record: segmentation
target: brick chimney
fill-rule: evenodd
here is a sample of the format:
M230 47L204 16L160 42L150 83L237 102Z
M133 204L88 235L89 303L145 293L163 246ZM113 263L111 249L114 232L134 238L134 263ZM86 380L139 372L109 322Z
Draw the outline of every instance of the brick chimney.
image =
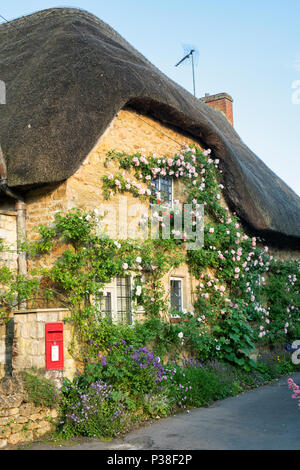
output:
M212 95L209 95L207 92L204 97L200 98L203 101L209 106L215 109L223 114L231 124L233 127L233 109L232 105L233 101L232 97L229 94L225 93L220 93Z

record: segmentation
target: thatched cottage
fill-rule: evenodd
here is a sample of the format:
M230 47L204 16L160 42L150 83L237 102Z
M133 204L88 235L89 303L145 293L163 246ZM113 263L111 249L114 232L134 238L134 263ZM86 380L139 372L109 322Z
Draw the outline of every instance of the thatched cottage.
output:
M219 159L222 173L223 197L231 211L239 216L249 234L260 237L278 251L295 253L300 247L300 198L250 150L233 128L232 98L225 93L197 99L162 73L105 23L87 12L70 8L56 8L40 12L0 25L0 79L6 84L6 104L0 105L0 237L16 248L17 239L25 234L31 240L37 236L35 226L50 223L57 211L66 211L74 207L93 209L105 204L101 184L102 177L113 171L104 164L107 152L111 150L132 154L141 150L146 153L173 156L184 145L195 144L203 149L211 149L213 159ZM192 304L192 283L187 267L183 266L170 273L166 283L180 295L180 306L188 309ZM126 279L117 279L107 289L113 310L122 311L122 302L130 297L130 287ZM176 199L183 203L180 182L171 179L161 182L160 189L171 202ZM62 309L28 311L28 314L42 322L61 320L63 314ZM6 253L6 262L24 275L28 269L26 257L16 253ZM119 202L117 196L110 201L118 213ZM106 224L110 230L114 221L110 219ZM24 310L16 318L24 318Z

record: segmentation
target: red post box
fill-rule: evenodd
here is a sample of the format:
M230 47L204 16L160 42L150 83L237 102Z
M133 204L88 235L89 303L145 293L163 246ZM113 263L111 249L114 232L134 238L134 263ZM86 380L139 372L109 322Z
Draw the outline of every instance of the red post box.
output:
M64 365L63 336L63 323L47 323L45 326L46 355L46 370L58 370L63 369Z

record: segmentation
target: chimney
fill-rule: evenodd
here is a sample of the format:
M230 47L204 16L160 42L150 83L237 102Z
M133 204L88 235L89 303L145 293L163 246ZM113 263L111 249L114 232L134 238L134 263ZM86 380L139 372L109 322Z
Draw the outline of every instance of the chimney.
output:
M210 93L205 93L205 97L199 98L203 101L209 106L215 109L223 114L231 124L233 127L233 109L232 105L233 101L232 97L229 94L225 93L220 93L212 95L208 94Z

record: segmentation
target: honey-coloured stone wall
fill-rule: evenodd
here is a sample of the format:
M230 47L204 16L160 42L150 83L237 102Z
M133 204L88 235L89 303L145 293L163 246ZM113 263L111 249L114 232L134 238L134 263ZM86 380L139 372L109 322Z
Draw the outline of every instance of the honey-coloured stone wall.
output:
M40 309L26 310L14 312L14 332L13 339L12 368L14 373L34 368L44 372L44 376L52 380L60 385L65 377L72 380L78 370L79 365L71 354L71 346L74 340L72 324L63 321L69 319L70 314L69 309L57 308L51 309ZM64 322L63 329L63 338L64 366L62 370L46 370L46 348L45 327L47 323L53 323Z

